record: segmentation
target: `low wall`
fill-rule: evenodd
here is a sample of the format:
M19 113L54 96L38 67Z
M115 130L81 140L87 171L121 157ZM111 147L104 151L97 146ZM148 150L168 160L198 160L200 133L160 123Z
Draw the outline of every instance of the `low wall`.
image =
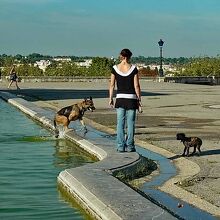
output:
M31 82L35 83L40 82L77 82L75 81L79 82L80 80L80 82L97 81L106 81L110 79L107 77L85 77L67 76L32 76L19 76L18 81L21 82ZM9 81L9 80L7 76L3 76L1 80L4 82Z
M110 80L110 76L108 77L91 77L81 76L83 77L75 76L38 76L40 77L34 76L19 76L19 82L31 82L35 83L40 82L89 82L102 81L106 82ZM161 77L144 77L140 76L141 80L148 81L160 81ZM8 77L7 76L3 76L1 80L4 82L9 81ZM162 80L163 82L163 77Z
M212 85L220 85L220 77L210 76L201 76L197 77L191 76L192 77L188 76L180 76L178 77L166 77L164 78L164 82L173 82L178 83L191 84L195 84Z
M213 85L220 85L220 77L216 77L212 76L208 77L204 76L197 77L191 76L168 77L164 76L166 77L140 77L141 80L145 81L166 82L182 83L187 84L194 84ZM35 83L40 82L92 82L101 81L105 82L109 81L110 77L86 77L66 76L43 76L39 77L33 76L20 76L19 79L20 82L31 82ZM1 79L2 82L8 81L10 80L6 77L4 75Z

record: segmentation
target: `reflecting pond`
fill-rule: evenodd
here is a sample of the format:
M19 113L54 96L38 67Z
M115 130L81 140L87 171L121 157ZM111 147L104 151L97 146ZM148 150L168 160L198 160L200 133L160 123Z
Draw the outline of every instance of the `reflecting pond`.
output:
M7 103L0 99L0 187L0 219L5 220L13 219L20 220L29 219L27 220L38 219L45 219L50 220L63 219L67 220L72 219L89 219L89 217L81 213L74 204L70 203L59 191L57 187L57 177L59 172L67 168L79 166L93 162L92 158L73 144L62 139L58 140L54 139L50 132L40 126L27 117L21 112Z

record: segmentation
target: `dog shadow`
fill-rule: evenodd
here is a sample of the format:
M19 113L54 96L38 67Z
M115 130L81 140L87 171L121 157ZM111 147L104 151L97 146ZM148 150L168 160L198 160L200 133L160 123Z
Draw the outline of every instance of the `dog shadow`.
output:
M175 156L167 158L167 159L174 160L184 156L180 155L175 155Z
M201 156L215 155L216 155L220 154L220 149L215 149L217 150L212 150L202 151L200 155Z
M187 157L185 155L185 158L193 157L198 157L212 155L216 155L220 154L220 149L216 149L218 150L212 150L202 151L199 156L198 153L193 154L193 155L191 154ZM180 155L176 155L172 157L170 157L167 159L174 160L184 156Z

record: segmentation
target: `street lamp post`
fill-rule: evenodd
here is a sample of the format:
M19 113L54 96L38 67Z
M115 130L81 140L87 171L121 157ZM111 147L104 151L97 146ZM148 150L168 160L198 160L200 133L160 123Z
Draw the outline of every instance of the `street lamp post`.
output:
M164 42L161 38L159 42L158 42L160 49L160 63L159 76L162 77L163 77L164 73L163 75L162 60L163 62L162 57L162 50Z

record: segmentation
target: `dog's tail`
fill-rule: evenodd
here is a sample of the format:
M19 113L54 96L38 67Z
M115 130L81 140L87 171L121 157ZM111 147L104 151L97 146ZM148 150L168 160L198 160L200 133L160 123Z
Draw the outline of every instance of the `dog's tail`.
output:
M54 119L53 123L54 122L55 133L55 137L58 138L59 136L59 129L58 131L57 126L55 118Z

